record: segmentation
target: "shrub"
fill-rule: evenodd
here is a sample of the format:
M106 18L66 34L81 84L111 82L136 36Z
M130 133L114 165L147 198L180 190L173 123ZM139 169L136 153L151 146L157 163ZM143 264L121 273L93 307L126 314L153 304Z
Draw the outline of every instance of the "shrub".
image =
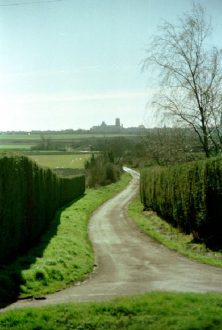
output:
M38 167L34 162L23 156L12 156L4 155L0 157L0 251L0 263L6 262L11 258L15 256L35 243L54 217L56 212L60 207L83 194L85 189L85 176L80 176L69 178L60 178L50 170Z
M156 167L143 170L141 174L141 184L140 189L142 202L145 208L150 208L154 210L161 216L173 225L188 233L192 232L195 238L203 241L209 245L216 244L220 244L222 235L222 158L214 158L203 161L192 162L177 166L163 167Z
M112 153L103 153L95 157L94 154L93 154L90 160L86 162L85 167L87 179L87 186L90 187L101 186L110 184L115 182L119 180L121 171L120 170L120 166L114 164L114 161Z

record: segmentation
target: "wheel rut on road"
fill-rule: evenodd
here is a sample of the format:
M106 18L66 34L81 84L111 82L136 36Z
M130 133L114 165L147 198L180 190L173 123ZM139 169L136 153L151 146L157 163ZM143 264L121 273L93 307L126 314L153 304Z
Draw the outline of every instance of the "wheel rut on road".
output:
M87 280L83 282L53 294L47 295L46 299L38 301L34 300L29 300L19 301L7 307L7 309L24 307L43 306L49 304L54 304L74 302L99 301L107 300L113 297L144 293L156 290L167 291L192 292L222 292L222 269L202 264L191 260L182 256L177 253L166 248L157 242L147 236L128 218L127 211L128 204L135 196L138 192L139 184L139 177L138 173L129 169L125 169L132 175L132 179L127 188L96 210L90 220L89 225L89 236L95 252L95 263L97 266L94 271Z

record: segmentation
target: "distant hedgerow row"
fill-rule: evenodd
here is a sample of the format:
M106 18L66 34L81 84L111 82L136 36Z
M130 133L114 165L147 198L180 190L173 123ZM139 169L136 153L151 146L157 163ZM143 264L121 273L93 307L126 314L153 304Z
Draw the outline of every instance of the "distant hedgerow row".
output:
M47 227L49 223L53 218L60 207L83 194L85 189L85 177L81 176L70 178L60 178L50 170L41 168L24 156L9 156L5 155L0 157L0 263L4 263L32 245L38 239L41 234Z
M194 237L204 241L209 245L215 244L217 245L222 243L222 158L214 158L204 161L200 161L188 163L182 165L169 167L157 167L143 170L141 174L141 199L146 209L152 209L169 222L187 233L193 232Z

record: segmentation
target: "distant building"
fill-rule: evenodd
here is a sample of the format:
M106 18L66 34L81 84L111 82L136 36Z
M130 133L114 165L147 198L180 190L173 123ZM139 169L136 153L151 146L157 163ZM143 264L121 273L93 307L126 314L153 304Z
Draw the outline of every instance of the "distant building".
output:
M120 127L120 119L118 118L116 118L115 122L115 126L118 127Z
M143 133L147 130L146 129L143 125L139 125L138 127L134 127L124 128L122 124L121 123L120 118L116 118L115 121L115 125L107 125L104 121L98 126L93 126L90 130L91 132L96 133L117 133L134 134Z
M104 121L98 126L94 126L89 130L96 133L119 133L123 131L124 129L122 124L121 126L120 119L118 118L116 118L115 123L115 125L107 125Z

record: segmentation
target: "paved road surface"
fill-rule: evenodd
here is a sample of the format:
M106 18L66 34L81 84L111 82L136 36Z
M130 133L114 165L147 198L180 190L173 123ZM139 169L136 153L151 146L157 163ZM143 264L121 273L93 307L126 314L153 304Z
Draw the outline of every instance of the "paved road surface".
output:
M118 296L144 293L154 290L201 292L206 292L211 291L222 292L222 269L201 264L190 260L164 247L142 233L131 220L127 217L127 206L130 200L135 196L138 191L139 175L134 171L128 169L134 177L126 189L100 207L91 218L89 226L89 235L94 247L96 258L95 262L98 266L88 280L80 284L57 293L48 295L45 300L38 301L34 300L28 300L17 302L7 308L16 308L28 306L38 306L48 304L54 304L72 302L99 301L109 299Z

